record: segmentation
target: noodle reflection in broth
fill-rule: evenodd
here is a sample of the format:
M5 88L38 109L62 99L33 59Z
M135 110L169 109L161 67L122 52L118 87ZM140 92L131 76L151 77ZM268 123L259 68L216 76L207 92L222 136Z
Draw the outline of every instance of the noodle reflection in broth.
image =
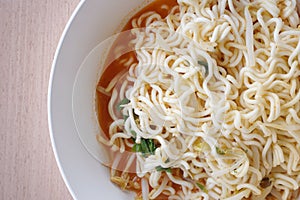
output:
M251 1L243 0L178 0L177 2L160 0L154 2L165 14L151 10L146 10L130 20L131 35L130 44L134 50L114 63L118 69L127 69L126 74L121 70L116 70L116 77L106 84L100 80L98 87L99 108L99 123L108 124L101 118L110 118L111 122L106 128L107 138L100 134L98 140L116 151L138 152L129 158L122 171L114 169L121 161L120 157L115 158L111 171L111 179L123 189L131 190L137 192L137 199L225 199L229 200L248 199L297 199L300 180L300 40L299 18L295 0L275 1L255 0ZM129 172L130 165L135 167L134 172ZM122 83L117 83L120 78ZM110 65L107 71L112 69Z

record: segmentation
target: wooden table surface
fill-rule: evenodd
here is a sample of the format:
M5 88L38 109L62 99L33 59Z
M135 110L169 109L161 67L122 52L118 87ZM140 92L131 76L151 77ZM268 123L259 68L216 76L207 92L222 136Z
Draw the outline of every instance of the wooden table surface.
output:
M0 112L0 200L67 200L72 198L68 191L58 170L52 149L49 135L47 119L47 94L48 84L52 61L56 47L65 25L76 6L80 0L0 0Z

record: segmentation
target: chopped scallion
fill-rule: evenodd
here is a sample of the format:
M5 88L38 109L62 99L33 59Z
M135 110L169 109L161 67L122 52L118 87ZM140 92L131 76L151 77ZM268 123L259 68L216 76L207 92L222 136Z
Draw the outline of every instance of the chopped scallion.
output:
M133 147L132 146L132 151L135 152L141 152L141 145L136 143L135 143Z
M123 108L123 105L125 105L129 103L131 101L129 99L125 98L121 100L117 105L118 112L119 110L120 112Z
M156 169L158 172L163 171L170 173L171 173L171 168L164 168L161 166L157 166Z
M151 139L149 140L147 140L149 151L151 154L154 153L154 152L156 148L156 147L153 140Z
M135 143L131 151L136 152L142 153L143 156L146 157L150 154L150 155L154 155L154 153L157 147L156 146L153 139L147 139L141 138L141 142L138 144L139 143ZM134 142L135 142L136 134L134 131L131 131L134 137L131 138L134 138Z
M221 149L218 147L216 147L216 152L220 155L225 155L226 151L222 149Z
M204 185L200 184L201 183L196 183L196 184L203 192L207 193L208 192Z
M134 130L130 130L131 133L134 138L136 138L136 134L137 135L135 131Z
M150 153L150 151L148 147L147 141L145 139L141 139L141 144L140 144L143 151L143 152L140 153L146 154Z
M124 122L125 121L130 117L127 115L123 115Z
M208 63L204 61L200 61L199 59L198 64L204 66L205 70L205 74L207 75L208 73L208 68L209 70L208 65Z

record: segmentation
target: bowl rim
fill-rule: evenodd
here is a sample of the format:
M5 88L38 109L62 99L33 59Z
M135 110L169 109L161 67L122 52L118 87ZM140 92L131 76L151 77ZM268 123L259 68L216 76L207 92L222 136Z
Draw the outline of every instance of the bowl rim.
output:
M57 150L56 143L53 132L53 122L51 110L52 110L52 93L54 76L58 59L59 53L60 55L61 48L65 40L67 34L73 22L75 17L82 7L85 2L85 0L80 0L80 1L75 8L68 20L65 26L60 38L57 46L55 52L52 63L51 68L49 79L48 87L47 102L47 110L48 124L49 134L51 142L52 150L54 154L55 160L61 175L65 184L73 199L77 199L75 194L72 188L69 183L62 166L60 160Z

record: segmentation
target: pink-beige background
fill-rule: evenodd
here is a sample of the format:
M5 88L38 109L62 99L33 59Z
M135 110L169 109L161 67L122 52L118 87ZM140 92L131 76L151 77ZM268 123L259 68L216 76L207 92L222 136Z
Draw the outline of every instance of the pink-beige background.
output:
M71 196L68 191L58 170L52 149L49 135L47 117L47 93L49 77L53 58L59 39L68 20L80 0L0 0L0 200L72 200Z

